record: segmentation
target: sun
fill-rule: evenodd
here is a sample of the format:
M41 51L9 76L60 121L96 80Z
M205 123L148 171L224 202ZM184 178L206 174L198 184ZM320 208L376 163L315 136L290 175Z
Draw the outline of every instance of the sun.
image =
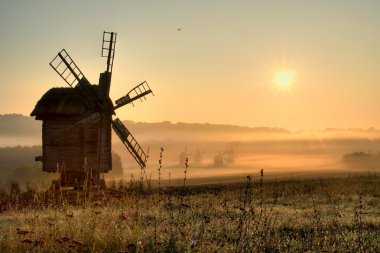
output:
M278 87L283 88L287 88L293 85L295 81L296 74L295 71L286 69L284 69L276 72L274 76L274 82Z

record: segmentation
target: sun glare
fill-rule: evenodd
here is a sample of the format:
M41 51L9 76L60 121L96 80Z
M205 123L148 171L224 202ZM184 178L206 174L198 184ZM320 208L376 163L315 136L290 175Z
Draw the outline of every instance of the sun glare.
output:
M275 73L274 80L275 84L279 87L284 88L291 86L294 83L295 79L295 72L291 70L280 70Z

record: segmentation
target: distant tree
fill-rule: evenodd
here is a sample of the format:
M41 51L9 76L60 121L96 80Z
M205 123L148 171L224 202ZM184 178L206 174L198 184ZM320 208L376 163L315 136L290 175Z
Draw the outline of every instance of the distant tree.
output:
M15 147L8 147L0 148L0 159L1 163L0 166L0 176L4 173L8 173L9 171L21 166L32 166L36 164L35 160L35 156L41 155L42 151L42 146L33 146L29 147L25 146L17 146Z
M41 164L38 164L34 166L20 166L13 170L10 174L7 180L7 181L12 182L16 182L22 186L22 187L26 186L27 183L35 183L39 185L43 183L43 182L48 183L50 183L51 179L51 175L52 174L43 172L42 169Z
M219 152L214 158L214 167L222 167L224 166L224 162L225 158L224 159L224 154L219 151Z
M124 174L123 166L122 165L121 158L117 153L113 152L112 153L112 169L110 172L106 173L106 177L109 178L113 178L115 179L122 178Z

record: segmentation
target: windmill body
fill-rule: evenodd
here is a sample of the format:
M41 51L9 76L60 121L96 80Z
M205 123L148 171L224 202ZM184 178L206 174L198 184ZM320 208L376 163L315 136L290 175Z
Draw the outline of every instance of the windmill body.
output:
M112 120L115 110L136 100L141 99L152 92L146 82L139 84L124 96L117 100L115 106L109 96L116 39L116 33L104 32L103 37L102 56L107 58L107 70L100 74L99 85L91 85L65 50L60 51L50 64L53 68L66 82L71 87L65 88L53 88L47 91L37 103L31 114L37 120L42 120L42 136L43 154L35 159L43 163L43 172L60 172L60 178L57 183L61 186L98 186L104 184L100 177L101 173L106 173L112 169L111 150L111 127L136 161L142 168L146 166L147 157L145 153L129 131L118 118Z

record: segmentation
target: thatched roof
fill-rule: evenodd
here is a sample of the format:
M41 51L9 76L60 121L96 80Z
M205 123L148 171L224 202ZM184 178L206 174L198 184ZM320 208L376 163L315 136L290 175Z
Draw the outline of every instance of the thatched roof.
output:
M42 118L54 116L77 116L85 114L95 109L95 102L90 99L89 101L85 102L83 98L80 94L80 88L76 87L77 88L53 88L47 91L41 98L37 103L34 109L31 113L31 116L37 116L37 118ZM97 95L97 86L92 85L93 93Z

